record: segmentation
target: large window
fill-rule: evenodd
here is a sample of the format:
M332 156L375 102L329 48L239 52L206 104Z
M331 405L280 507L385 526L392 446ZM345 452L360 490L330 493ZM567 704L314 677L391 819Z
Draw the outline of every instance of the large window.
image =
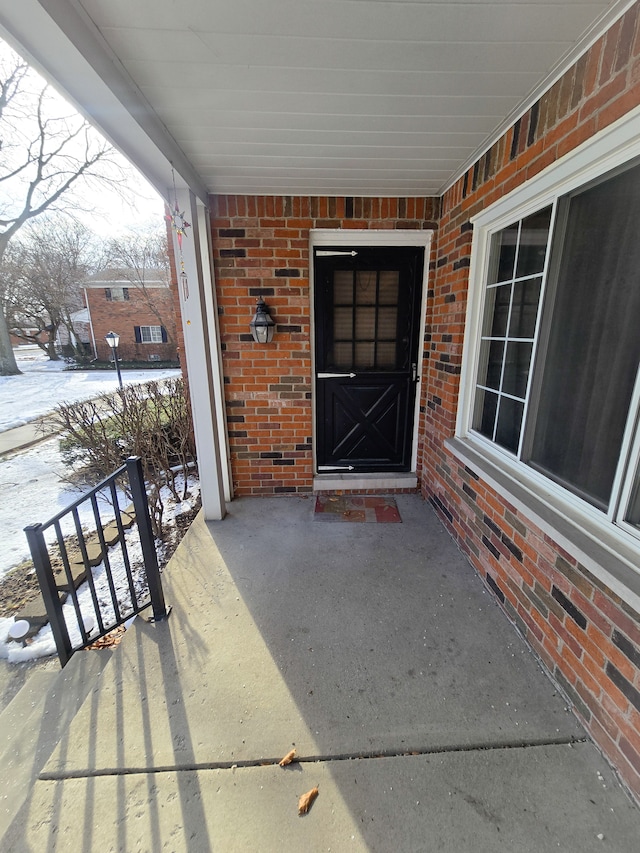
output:
M629 532L640 532L640 188L640 164L605 174L569 192L557 193L536 211L494 230L487 229L488 242L474 366L474 392L469 405L469 431L498 449L516 465L549 479L574 499L595 508L609 522Z

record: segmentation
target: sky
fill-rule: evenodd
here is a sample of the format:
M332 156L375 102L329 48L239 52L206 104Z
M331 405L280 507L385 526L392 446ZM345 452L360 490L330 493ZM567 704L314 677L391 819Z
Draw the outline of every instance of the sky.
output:
M134 168L124 156L115 151L114 159L124 176L124 197L106 184L100 184L98 191L95 183L81 187L77 192L81 205L92 213L76 209L77 217L100 237L109 237L128 232L141 225L152 221L162 226L164 215L164 200L138 170ZM51 99L48 105L49 117L53 120L63 115L73 115L81 120L75 108L57 93L51 89ZM36 99L34 95L30 102L27 98L23 123L25 140L30 138L30 122L35 114ZM0 67L7 67L6 63L10 64L15 53L10 46L0 39ZM0 207L6 206L14 195L13 188L0 182ZM37 92L44 81L33 69L30 74L29 83L24 86L25 90ZM11 152L5 143L9 140L2 140L5 149L0 149L6 161ZM19 134L12 134L11 142L20 142ZM11 117L11 109L6 107L6 116ZM94 131L96 138L103 139L98 132Z

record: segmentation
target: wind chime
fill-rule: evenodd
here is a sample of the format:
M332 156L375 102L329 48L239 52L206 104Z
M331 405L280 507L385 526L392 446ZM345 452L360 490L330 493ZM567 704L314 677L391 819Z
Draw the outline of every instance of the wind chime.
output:
M192 226L186 220L184 216L184 211L180 211L177 199L177 194L175 182L175 174L172 167L174 198L173 208L171 208L169 203L170 212L166 217L176 234L179 251L179 267L180 265L179 279L184 301L189 298L189 291L188 280L184 265L184 261L182 249L182 240L186 233L186 229Z

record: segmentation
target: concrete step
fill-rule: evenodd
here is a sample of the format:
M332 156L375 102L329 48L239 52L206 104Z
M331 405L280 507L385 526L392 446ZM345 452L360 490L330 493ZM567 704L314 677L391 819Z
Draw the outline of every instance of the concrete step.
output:
M0 715L0 849L4 834L29 795L40 772L85 700L97 683L104 668L113 654L111 650L77 652L62 671L35 673Z

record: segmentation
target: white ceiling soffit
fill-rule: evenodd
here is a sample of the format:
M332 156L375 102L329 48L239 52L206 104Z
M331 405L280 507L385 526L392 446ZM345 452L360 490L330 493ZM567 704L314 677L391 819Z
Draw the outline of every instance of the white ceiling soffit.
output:
M445 0L157 0L21 0L0 14L4 27L162 191L166 188L169 162L200 197L207 193L416 196L440 194L612 21L631 5L631 0Z

